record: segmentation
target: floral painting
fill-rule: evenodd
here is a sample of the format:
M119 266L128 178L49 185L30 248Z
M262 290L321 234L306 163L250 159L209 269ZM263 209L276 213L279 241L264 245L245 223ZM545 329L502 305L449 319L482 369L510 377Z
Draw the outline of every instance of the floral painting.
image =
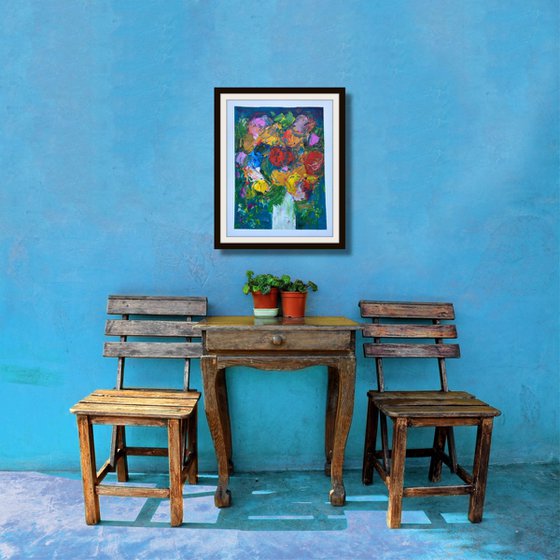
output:
M323 111L321 107L288 108L276 107L248 107L236 106L235 111L235 228L256 230L326 229L326 221L324 169L324 144Z
M214 246L218 249L267 248L344 248L345 236L344 176L345 153L344 136L345 88L215 88L215 135Z

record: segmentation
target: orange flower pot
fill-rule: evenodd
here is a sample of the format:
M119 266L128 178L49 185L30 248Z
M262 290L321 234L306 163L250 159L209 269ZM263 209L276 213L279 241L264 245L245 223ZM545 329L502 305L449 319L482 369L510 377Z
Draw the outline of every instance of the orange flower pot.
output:
M279 292L278 288L271 288L271 291L267 294L263 294L260 292L252 292L253 299L254 315L258 317L275 317L278 313L278 300Z
M300 318L305 316L305 311L307 292L289 292L281 291L282 307L282 313L284 317L295 318Z

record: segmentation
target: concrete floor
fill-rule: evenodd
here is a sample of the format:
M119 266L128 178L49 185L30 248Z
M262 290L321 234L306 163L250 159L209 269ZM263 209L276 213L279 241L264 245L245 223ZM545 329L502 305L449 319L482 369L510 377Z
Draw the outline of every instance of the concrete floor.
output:
M5 559L159 559L170 560L183 558L202 559L397 559L555 559L560 558L559 533L559 465L491 467L484 520L481 524L471 525L466 518L468 496L405 500L402 529L388 530L385 524L387 492L377 477L373 486L362 487L359 473L355 471L345 473L348 502L343 508L333 508L327 500L330 481L319 472L245 473L232 477L233 506L225 510L215 509L213 499L216 477L202 474L198 486L185 486L185 517L183 526L173 529L168 526L169 513L167 500L101 497L102 522L93 528L84 524L81 482L78 473L0 472L0 558ZM407 470L407 483L424 481L426 469L413 468ZM136 475L132 479L142 485L155 481L154 476ZM165 477L157 474L159 484L165 483Z

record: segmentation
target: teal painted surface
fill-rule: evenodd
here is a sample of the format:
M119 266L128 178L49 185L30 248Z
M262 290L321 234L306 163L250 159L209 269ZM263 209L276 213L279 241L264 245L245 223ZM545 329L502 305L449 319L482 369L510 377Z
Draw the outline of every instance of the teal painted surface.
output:
M77 435L68 407L92 389L113 384L115 363L101 358L105 300L109 292L208 295L212 314L250 314L251 302L240 292L246 269L315 279L320 290L309 298L309 314L341 314L357 319L359 298L454 301L456 305L463 357L449 366L451 387L470 390L504 411L496 424L492 459L494 463L558 460L558 8L554 1L525 1L301 2L133 2L2 2L0 61L1 69L0 254L3 265L0 301L0 394L3 424L0 434L0 468L78 468ZM213 87L218 86L284 86L346 86L348 94L347 143L348 250L335 252L214 251L213 246ZM230 379L236 465L242 469L321 467L325 374L317 368L293 374L235 369ZM374 383L371 367L360 358L354 420L347 448L348 464L359 465L364 428L365 392ZM216 466L205 419L200 426L203 469ZM172 367L165 367L161 381L173 378ZM193 383L200 388L200 373L196 368Z

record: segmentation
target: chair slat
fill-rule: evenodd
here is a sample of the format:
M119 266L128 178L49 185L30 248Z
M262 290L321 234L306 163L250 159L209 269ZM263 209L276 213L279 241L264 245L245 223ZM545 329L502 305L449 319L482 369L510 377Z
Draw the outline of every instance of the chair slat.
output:
M140 405L135 407L126 405L118 406L113 404L80 402L73 406L70 411L75 414L81 414L105 416L137 417L160 418L186 418L192 413L195 403L182 404L176 407L160 407L156 405Z
M192 316L205 316L207 313L207 298L203 297L156 296L137 296L113 295L108 298L107 314L147 315Z
M196 323L184 321L155 321L119 320L108 320L106 323L105 334L111 336L135 336L158 337L201 337L201 332Z
M359 302L362 317L372 318L427 319L443 319L450 320L455 318L453 303L435 303L389 302L384 302L363 300Z
M459 405L441 406L443 405L421 407L410 405L411 406L402 405L382 404L379 408L388 416L392 417L441 418L490 417L498 416L500 414L498 410L486 404L481 405L465 406Z
M455 325L414 325L392 324L381 324L377 323L366 326L362 332L364 337L395 338L429 338L452 339L457 338L457 331Z
M364 346L364 354L366 357L389 358L458 358L460 355L459 345L455 344L402 344L366 343Z
M167 343L145 342L109 342L104 344L104 356L109 357L151 358L196 358L202 356L202 345L199 343Z
M377 401L388 401L394 399L401 399L407 397L414 398L415 401L436 400L444 401L449 398L470 398L468 399L476 398L472 394L462 391L451 391L445 392L440 390L438 391L386 391L382 392L376 391L368 391L368 397Z
M116 396L90 396L87 401L88 403L92 404L96 403L103 404L113 404L119 406L128 405L132 406L149 405L154 405L154 399L150 397L143 398L137 397L124 397L120 398ZM164 397L157 397L157 407L177 406L178 400L176 397L162 398ZM198 399L194 398L190 398L188 399L182 399L180 402L184 404L196 403Z
M137 397L144 398L148 396L155 398L161 397L166 398L173 396L180 398L196 399L200 398L200 392L191 390L189 391L185 391L178 389L172 389L160 388L156 389L150 388L146 388L142 389L138 388L125 388L121 389L97 389L89 396L93 397L108 396L113 396L116 394L126 397Z

